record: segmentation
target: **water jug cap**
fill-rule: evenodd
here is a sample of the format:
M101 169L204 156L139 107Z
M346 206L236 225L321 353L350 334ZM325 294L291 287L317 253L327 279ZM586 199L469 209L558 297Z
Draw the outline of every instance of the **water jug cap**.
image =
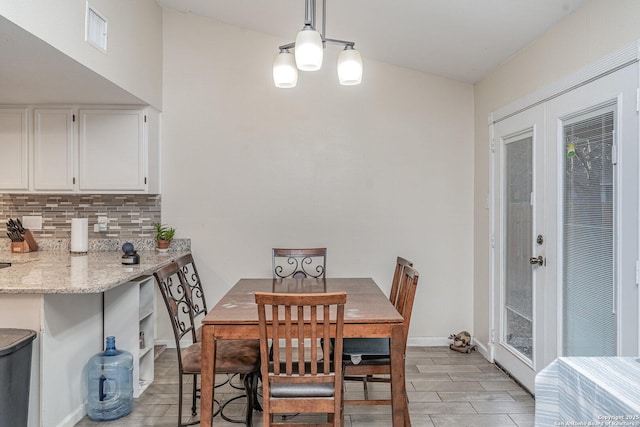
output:
M107 355L113 355L117 354L117 351L115 345L115 337L113 336L108 336L106 339L106 345L104 354Z

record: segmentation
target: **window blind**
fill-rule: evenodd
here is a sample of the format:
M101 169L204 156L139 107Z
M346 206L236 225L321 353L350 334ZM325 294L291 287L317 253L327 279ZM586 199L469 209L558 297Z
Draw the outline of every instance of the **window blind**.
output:
M614 126L615 120L614 107L610 106L584 115L563 123L564 158L563 208L563 356L616 356L615 280L614 271L615 256L614 203L615 191L614 168L612 160L612 148L614 144Z

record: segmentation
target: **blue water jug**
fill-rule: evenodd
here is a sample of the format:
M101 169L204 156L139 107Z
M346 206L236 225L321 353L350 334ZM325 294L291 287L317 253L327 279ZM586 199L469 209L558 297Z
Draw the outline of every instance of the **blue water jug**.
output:
M113 420L129 414L133 407L133 358L130 352L115 349L115 337L109 335L106 339L106 347L104 352L97 353L90 359L88 369L88 381L87 414L92 420L99 421Z

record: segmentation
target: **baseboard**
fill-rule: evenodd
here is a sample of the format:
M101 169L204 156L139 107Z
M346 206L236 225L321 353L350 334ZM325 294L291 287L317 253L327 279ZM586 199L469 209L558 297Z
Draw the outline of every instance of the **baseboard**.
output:
M474 343L477 347L478 352L484 356L488 361L493 362L492 357L490 349L482 343L472 339L473 345Z
M424 346L428 347L443 346L449 346L451 340L447 337L410 337L407 341L407 346ZM160 345L164 345L168 348L176 348L175 340L168 340L156 339L154 342L156 346ZM181 342L181 346L185 347L191 344L191 340L185 340ZM474 341L474 344L481 345Z
M447 347L451 344L451 340L447 337L410 337L407 341L407 346L439 347L443 346ZM471 342L476 345L478 350L487 360L491 361L491 352L484 344L474 340ZM161 340L155 339L155 345L164 345L168 348L174 349L176 347L175 340ZM183 348L190 345L192 341L184 341L180 344Z
M72 427L76 425L86 415L86 411L84 405L78 408L68 415L61 421L55 427Z
M447 348L452 341L445 337L409 337L407 341L407 346L423 346L428 347L447 346Z
M174 339L169 340L165 340L157 339L155 340L154 341L154 345L157 346L166 346L166 348L176 349L176 344ZM181 348L183 348L187 347L192 344L192 340L184 340L182 341L181 342Z

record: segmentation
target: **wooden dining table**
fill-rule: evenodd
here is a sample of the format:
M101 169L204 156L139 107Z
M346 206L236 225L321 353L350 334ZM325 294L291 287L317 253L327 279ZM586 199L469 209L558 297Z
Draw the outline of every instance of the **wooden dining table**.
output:
M270 279L240 279L209 312L202 321L201 402L201 426L212 426L215 371L215 342L219 339L236 339L259 338L257 306L254 295L256 291L286 293L347 292L344 320L344 337L390 337L391 355L391 372L392 418L394 427L410 427L406 395L403 335L403 319L372 278L285 279Z

